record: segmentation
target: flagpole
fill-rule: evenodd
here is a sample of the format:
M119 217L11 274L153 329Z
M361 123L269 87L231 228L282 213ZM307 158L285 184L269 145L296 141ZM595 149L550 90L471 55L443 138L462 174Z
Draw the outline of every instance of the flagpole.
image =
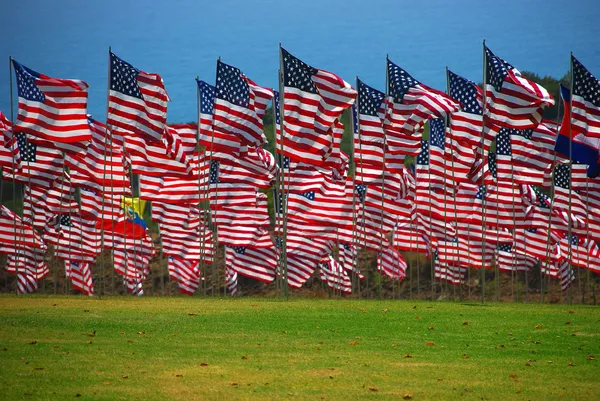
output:
M114 188L113 165L113 148L112 133L109 129L108 134L109 134L110 158L110 177L109 182L110 180L111 193L110 191L111 202L113 206L111 209L114 209ZM116 275L114 267L114 254L115 253L111 252L111 259L113 267L110 271L111 279L111 289L112 287L111 295L115 296L116 288ZM113 246L114 246L115 230L115 223L114 218L111 218L111 237ZM106 166L106 156L104 162ZM105 194L102 194L104 199Z
M483 39L483 83L482 100L483 98L482 107L482 122L481 145L481 162L484 163L482 166L482 249L481 282L481 304L485 303L485 270L486 230L486 198L487 194L485 190L485 174L483 174L485 166L485 124L486 103L487 99L486 92L487 66L486 41Z
M197 151L198 185L198 212L202 214L202 226L198 228L199 237L200 253L199 258L200 276L204 277L206 268L205 263L206 244L205 231L207 224L208 215L204 209L204 207L199 207L205 203L207 197L206 192L208 187L205 179L205 200L202 199L202 177L200 148L198 146ZM201 112L202 102L202 97L200 93L199 80L198 76L195 77L196 82L197 96L197 143L200 143ZM205 280L202 280L202 285L204 291L205 289ZM162 236L161 238L161 251L162 249ZM204 153L204 160L206 157L206 153ZM210 163L209 165L209 174L210 172ZM210 206L210 201L207 202Z
M360 184L363 191L362 223L363 239L363 249L360 248L360 241L359 237L360 233L357 233L356 238L357 246L355 247L357 268L359 273L358 282L358 298L360 299L362 295L360 275L361 268L360 270L361 253L364 258L366 247L365 213L364 202L366 194L366 188L364 184L364 164L362 148L362 139L360 127L360 115L358 107L359 105L359 96L357 96L357 114L356 112L359 151L360 155ZM366 271L367 289L368 292L368 274ZM358 223L358 213L357 215L356 224ZM354 188L354 194L356 194L356 187ZM357 88L358 86L358 76L357 79ZM355 170L356 168L356 159L355 161ZM385 146L383 151L386 151Z
M14 110L13 87L13 58L9 55L9 80L10 102L10 112L11 128L13 145L18 147L15 130L14 129ZM12 181L13 203L14 215L13 222L14 242L16 248L17 246L17 233L16 222L17 212L16 205L17 207L16 192L16 164L14 150L12 152ZM18 287L19 267L19 257L15 258L16 281L16 293L19 293Z
M462 268L460 255L460 251L458 254L458 271L460 280L459 283L459 301L463 303L463 294L462 290L463 284L463 280L464 276L461 270ZM446 71L447 93L450 97L451 90L450 87L450 82L449 69L446 65ZM458 221L457 210L456 192L455 190L454 199L454 221L456 222ZM452 174L454 178L456 175L455 168L454 157L451 157ZM451 125L452 114L450 113L447 118L448 118L448 125Z
M356 241L357 234L356 229L357 222L356 203L356 162L355 141L355 137L358 137L359 143L359 149L360 147L360 137L359 96L357 96L356 103L356 113L351 112L352 124L352 146L353 174L353 180L352 189L353 193L352 202L353 222L352 237L352 245L354 249L352 252L353 258L353 265L351 273L351 289L354 294L357 276L355 270L359 270L358 259L353 251L357 250ZM357 75L356 78L356 85L357 91L359 79ZM360 152L361 163L362 165L362 152Z
M282 162L282 172L281 183L284 190L282 200L281 208L283 211L283 230L281 243L282 247L282 262L284 278L284 296L288 298L288 289L289 283L288 278L287 255L287 199L285 191L285 168ZM285 89L284 82L284 66L281 42L279 45L280 66L279 81L279 93L280 99L279 103L280 115L280 148L282 157L284 157L284 138L285 134L284 121L285 117L284 116ZM289 168L291 170L291 160ZM291 179L288 176L288 181Z
M572 107L573 81L574 77L573 72L573 61L572 63L573 56L571 51L570 56L570 92L571 94L569 104L569 195L568 210L569 218L568 233L569 265L572 270L572 222L571 224L572 216L572 189L573 185L572 178L572 168L573 164L572 145L573 140L572 123ZM569 304L572 304L572 299L571 284L568 288Z
M585 304L585 296L587 292L590 276L589 268L590 264L590 253L589 248L586 254L587 268L585 288L582 294L580 287L581 300L581 304ZM589 210L589 177L586 173L586 210ZM586 232L586 246L590 247L589 246L590 240L590 232L589 228ZM581 281L581 269L578 274Z

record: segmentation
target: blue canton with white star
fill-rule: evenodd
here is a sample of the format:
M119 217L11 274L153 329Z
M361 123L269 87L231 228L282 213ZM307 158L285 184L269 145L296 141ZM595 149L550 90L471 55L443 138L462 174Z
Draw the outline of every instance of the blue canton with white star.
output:
M566 189L570 189L571 185L571 179L570 174L571 176L570 166L565 164L559 164L555 167L554 176L554 185L558 187Z
M505 128L501 128L499 132L496 139L496 151L498 155L507 156L505 155L511 156L512 152L510 140L510 132L515 130Z
M362 184L359 184L355 185L355 190L356 194L358 197L360 202L363 203L365 198L365 195L367 190L367 186Z
M429 144L427 140L423 139L422 138L421 145L421 151L417 157L416 160L416 164L421 165L428 165L429 163Z
M200 80L196 83L198 83L198 87L200 95L200 114L207 114L212 115L213 111L215 92L215 87L205 82L205 81Z
M500 92L505 78L508 74L508 70L513 67L505 61L500 58L496 56L486 47L485 49L486 55L486 84L489 84L493 86L497 92Z
M19 152L20 157L23 162L36 162L36 157L37 145L34 143L28 141L26 134L22 133L16 133L15 135Z
M468 113L480 115L482 114L482 110L477 98L478 91L475 83L452 72L453 71L448 71L449 84L450 90L450 96L461 103L462 110Z
M488 168L493 177L496 178L497 176L497 163L496 152L489 152L488 155Z
M384 93L367 85L361 81L357 79L358 87L358 100L359 114L374 116L378 116L378 112L385 97Z
M434 146L439 148L443 150L445 149L445 120L442 118L435 119L429 119L430 138L430 142L432 147Z
M316 85L312 80L312 75L316 74L318 70L300 60L282 48L283 66L283 78L285 87L293 87L306 92L317 94L318 92Z
M403 69L388 59L387 61L388 77L389 83L388 92L394 99L394 103L402 103L404 96L409 90L411 88L420 84L420 82L415 79Z
M66 215L60 215L59 219L60 223L60 225L68 227L73 227L70 216L68 214Z
M600 108L600 80L596 79L575 57L572 57L573 71L573 94L583 97L587 101Z
M238 254L244 255L246 251L246 247L240 246L236 247L233 247L234 252Z
M210 177L210 184L216 184L220 182L219 179L219 172L220 162L215 160L212 160L210 164L210 169L209 173Z
M139 73L139 70L130 64L116 56L114 53L110 52L110 89L135 98L143 99L143 97L137 82L137 77Z
M512 250L512 246L508 244L499 244L497 248L500 251L509 252L509 254Z
M241 107L248 108L250 97L249 85L245 80L241 71L237 68L218 61L217 64L217 72L215 96L220 99L222 99Z
M39 88L36 83L36 78L39 78L40 74L20 64L14 60L12 60L17 80L18 96L30 101L44 102L45 96L43 92Z
M315 191L308 191L301 194L300 195L309 200L314 201L315 199Z

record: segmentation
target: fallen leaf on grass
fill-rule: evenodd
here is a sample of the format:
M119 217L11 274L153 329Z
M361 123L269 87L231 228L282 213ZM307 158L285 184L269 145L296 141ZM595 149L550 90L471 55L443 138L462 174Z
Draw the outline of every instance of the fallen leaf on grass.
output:
M530 367L532 365L528 362L526 363L525 364L526 367Z
M462 358L465 359L469 359L470 358L467 354L463 354Z
M385 313L389 311L387 308L385 308L380 311L384 313Z
M434 330L435 330L435 327L434 326L430 326L429 328L428 326L428 330L431 330L429 331Z
M33 394L31 393L24 393L25 396L33 396Z
M403 396L403 399L408 400L412 399L412 395L408 394L407 394Z
M56 345L52 347L55 349L59 349L61 347L57 345Z
M128 340L127 342L128 344L132 344L134 342L132 340Z
M33 345L37 344L37 341L35 340L28 343L31 345Z
M179 377L183 377L183 374L177 374L174 376Z
M515 380L519 378L518 377L517 375L513 373L514 374L510 374L509 377L510 378Z
M572 310L567 313L571 314L575 314L575 311L572 311Z
M82 395L78 393L74 396L76 397L77 397L77 398L82 396Z
M536 324L538 325L534 326L535 329L541 329L543 326L540 324Z
M128 375L123 375L122 378L124 379L128 379Z
M208 363L200 363L200 366L203 367L207 367L208 365Z
M588 356L587 360L595 360L596 359L593 355L589 355L591 356Z
M119 333L122 335L126 334L126 333L122 331L122 332Z
M112 384L111 383L110 381L106 381L104 382L103 383L103 384L108 385Z
M251 304L252 307L256 307L258 305L256 304Z
M92 341L88 341L88 344L92 344L93 342Z
M552 361L547 361L547 363L551 364L554 362Z
M436 344L432 341L429 341L424 345L429 346L433 346Z
M413 310L416 310L417 308L416 304L415 306L412 307Z
M197 314L195 313L188 313L188 316L197 316Z
M248 360L248 357L246 356L242 356L241 359L244 360Z
M238 386L238 383L232 383L229 385L234 386Z
M356 345L360 343L357 341L352 341L348 343L351 345Z
M570 363L569 361L568 366L576 366L575 363L571 362Z
M287 331L283 330L282 333L283 334L287 334Z
M145 331L140 331L136 333L139 335L144 335L145 333Z
M333 376L329 376L330 380L331 379L335 378Z
M421 318L421 316L417 316L414 318L419 319Z
M91 311L87 309L85 310L83 311L85 312L89 312Z
M572 322L568 321L564 324L567 325L571 325L571 323Z
M362 314L363 313L367 313L367 310L365 309L361 309Z
M378 388L374 387L369 387L369 390L374 392L378 392Z
M409 359L414 357L411 355L411 354L405 354L403 358Z
M467 322L466 320L463 324L463 325L468 326L469 324L468 320Z
M37 367L33 369L40 371L44 370L44 368L42 367Z
M6 348L2 348L3 353L4 352L8 351L8 349Z

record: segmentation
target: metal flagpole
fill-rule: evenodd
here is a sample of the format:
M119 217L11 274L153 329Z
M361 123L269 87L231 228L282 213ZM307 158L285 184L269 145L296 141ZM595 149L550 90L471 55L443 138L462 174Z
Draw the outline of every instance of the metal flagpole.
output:
M10 101L10 114L13 143L13 146L17 146L16 134L14 128L14 110L13 87L13 58L9 55L9 79ZM17 207L16 192L16 164L14 151L12 154L12 180L13 186L12 190L13 194L13 203L14 215L13 222L14 242L16 248L17 246L17 233L16 222L17 212L16 205ZM19 269L20 259L15 257L16 283L16 292L18 295L18 285ZM19 148L19 154L21 151Z
M358 259L353 251L357 249L356 242L357 237L356 226L357 222L356 203L356 163L355 140L356 137L360 138L359 115L359 96L357 96L356 103L356 113L353 113L351 108L352 129L352 147L351 152L353 163L353 178L352 189L353 193L352 202L353 224L352 228L352 245L354 249L352 250L353 260L353 265L351 273L351 290L353 295L355 295L355 288L357 277L355 270L359 270L358 263ZM358 76L356 76L356 86L358 91ZM362 161L362 151L360 155Z
M366 193L366 188L364 184L364 164L362 148L362 139L360 127L360 122L358 96L357 97L357 111L356 115L357 121L357 128L360 159L360 184L363 191L363 200L365 199ZM365 212L364 203L363 201L362 214L363 245L362 249L359 247L360 243L359 236L359 232L356 239L358 244L355 249L358 269L359 273L361 271L360 267L361 253L364 259L366 248L366 241L365 218ZM359 276L358 283L358 297L361 298L361 281ZM368 290L368 274L365 275L367 282L367 292ZM354 193L356 193L356 188L354 188ZM356 222L358 224L358 214ZM355 169L356 167L356 158L355 161ZM384 152L386 150L384 146ZM358 83L358 76L357 81Z
M381 186L382 195L381 198L380 231L380 248L378 258L379 266L382 266L383 260L383 241L384 237L383 230L385 214L384 212L385 202L385 186L386 154L385 150L387 146L387 137L388 136L384 135L384 147L382 168L381 177L382 181ZM386 89L385 93L386 99L389 95L389 74L388 69L389 57L386 53ZM376 276L378 279L378 293L380 299L382 294L383 269L378 269L380 273ZM387 101L386 103L386 115L387 113Z
M482 179L481 177L482 185L482 249L481 282L481 300L482 304L485 303L485 264L486 236L486 196L487 194L485 190L485 174L483 174L485 166L485 124L486 103L487 99L486 92L487 65L486 43L483 39L483 85L484 87L482 93L483 102L482 107L482 129L480 146L481 144L481 162L484 163L482 166Z
M276 174L276 178L273 195L274 214L275 220L274 234L275 239L279 238L279 234L282 229L282 214L281 205L277 206L279 197L281 193L281 176L284 163L285 160L283 155L277 153L277 146L278 142L277 133L277 104L274 97L272 109L273 119L273 126L275 141L274 147L277 166ZM281 297L282 278L281 274L282 268L282 259L280 254L277 263L275 281L275 285L277 297ZM280 72L278 69L278 81L279 79ZM278 92L276 96L280 96Z
M573 74L572 51L570 57L570 92L571 94L569 104L569 114L570 118L569 123L569 193L568 212L569 218L568 233L569 265L572 270L572 225L571 221L572 217L572 199L571 199L573 183L572 182L572 168L573 164L572 145L573 140L572 125L572 105L573 83L574 78ZM571 287L569 284L568 290L569 304L572 304L572 296Z
M581 303L585 305L585 296L587 292L590 276L589 265L590 267L590 254L589 249L586 254L587 266L586 280L585 287L583 292L581 292L581 288L579 289L581 296ZM590 176L586 175L586 210L589 210L589 177ZM590 231L589 228L586 232L586 247L590 242ZM581 281L581 269L578 274Z
M284 163L282 163L282 169L281 184L284 190L280 207L283 212L283 230L281 240L282 249L281 249L283 273L284 277L284 296L288 298L288 278L287 255L287 198L285 190L285 172ZM280 150L283 158L284 153L284 138L285 134L284 121L284 107L285 97L284 74L285 74L281 42L279 44L280 67L279 74L279 93L280 99L279 103L280 113ZM289 176L287 180L291 180Z
M205 189L205 196L202 200L202 180L201 157L199 145L201 137L200 129L201 125L201 118L202 98L198 84L200 79L196 75L197 103L197 154L198 180L198 199L199 213L202 213L202 226L198 228L199 235L200 253L199 258L201 278L206 276L205 271L206 269L205 262L206 244L205 229L208 223L208 215L204 209L203 205L208 198L208 185L206 181L204 181ZM205 291L205 280L202 280L202 287ZM205 148L204 159L206 158L206 150ZM209 209L210 212L210 201L208 201ZM161 250L162 248L162 236L161 238ZM209 165L209 174L210 172L210 163ZM216 263L213 259L213 264ZM212 158L212 151L210 156Z
M459 299L461 303L463 300L462 285L463 287L463 273L461 272L462 266L461 267L460 251L458 254L458 270L460 279L459 288ZM450 97L450 83L449 70L446 65L446 71L447 93ZM458 221L457 210L456 192L455 190L454 199L454 221ZM452 175L454 179L456 175L455 170L454 157L451 157L451 161ZM452 114L446 117L448 118L447 125L449 125L452 118ZM446 168L445 164L443 168Z

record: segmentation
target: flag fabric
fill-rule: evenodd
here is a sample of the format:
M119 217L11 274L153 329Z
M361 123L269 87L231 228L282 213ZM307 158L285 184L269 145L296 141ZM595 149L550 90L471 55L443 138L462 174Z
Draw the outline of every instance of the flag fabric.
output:
M193 295L200 285L202 279L198 260L187 260L172 256L168 256L168 266L169 276L173 281L177 282L179 288L181 292L187 295Z
M554 100L545 88L527 79L514 67L502 59L493 54L489 48L484 46L485 55L484 59L485 79L485 98L484 117L491 123L505 128L522 129L535 128L542 120L543 109L554 105Z
M24 133L14 133L14 143L18 150L18 155L15 159L18 163L13 171L6 171L6 177L28 185L36 185L49 188L52 182L62 175L64 164L64 158L62 152L52 148L37 144L32 141L31 137Z
M239 290L238 283L238 275L236 271L235 271L231 268L226 268L225 275L225 282L228 293L232 296L236 296L237 295Z
M199 136L198 143L209 151L218 151L239 153L241 145L239 138L230 133L221 131L215 132L213 129L213 118L215 98L215 87L209 84L204 81L198 80L199 104L199 127L198 132Z
M71 280L72 286L73 289L82 293L88 296L94 296L94 289L92 277L89 263L65 260L65 265L66 277Z
M243 246L226 247L226 266L241 275L265 282L272 282L275 278L275 273L278 261L277 253L274 246L271 241L271 247L267 248L255 248Z
M530 271L537 263L537 259L515 252L512 245L502 244L497 247L495 256L496 264L499 270L512 272L513 271Z
M572 118L571 109L571 104L573 104L573 109L578 106L578 110L584 110L582 103L572 102L572 97L569 89L561 85L560 90L565 110L559 132L556 137L555 150L565 157L576 161L594 166L600 163L600 137L591 137L586 130L582 130ZM581 111L581 115L586 111ZM600 116L600 111L597 112ZM597 118L600 122L600 117Z
M109 99L107 121L108 125L120 128L146 137L150 140L160 140L165 130L168 96L161 77L157 74L147 73L140 70L118 57L114 53L109 52L110 59L109 90Z
M263 132L263 119L267 105L273 97L273 90L259 86L243 74L239 69L217 60L217 73L213 114L213 131L222 135L230 135L240 139L241 144L257 146L268 142Z
M437 250L434 253L434 262L433 266L434 270L434 279L442 281L446 281L454 285L461 285L465 280L466 268L459 265L451 265L440 262Z
M402 134L410 136L419 133L428 118L444 117L449 113L459 111L459 104L445 93L422 84L403 69L387 58L388 93L392 104L388 109L387 117L385 123L385 129L389 139L393 140L396 135L401 138Z
M555 261L548 263L542 263L541 269L542 273L550 277L558 278L563 292L566 292L571 285L575 280L575 276L573 270L566 259L563 261Z
M600 139L600 82L581 62L571 55L572 71L572 85L573 91L571 104L572 127L573 135L582 134L586 137Z
M384 275L393 280L401 281L405 277L406 273L407 264L403 256L399 252L392 248L388 248L378 254L378 262L377 267L379 272Z
M0 209L0 245L9 251L5 251L2 253L13 253L13 248L16 249L17 245L29 248L40 248L44 247L44 242L41 237L30 224L29 221L25 221L5 206L3 204Z
M49 141L70 143L89 140L92 136L87 123L87 116L88 84L80 80L52 78L28 68L12 59L12 65L16 73L19 102L17 119L14 131L26 133L34 137L39 137Z
M312 67L281 48L283 82L284 90L283 101L284 119L283 117L286 148L283 154L297 160L298 154L313 153L317 156L309 160L301 160L313 164L322 164L332 149L333 143L333 129L336 121L345 109L349 108L354 103L357 93L349 84L333 73Z
M352 283L350 278L340 264L330 255L329 255L326 261L322 261L319 265L321 281L325 283L333 290L341 293L350 294L352 291Z

